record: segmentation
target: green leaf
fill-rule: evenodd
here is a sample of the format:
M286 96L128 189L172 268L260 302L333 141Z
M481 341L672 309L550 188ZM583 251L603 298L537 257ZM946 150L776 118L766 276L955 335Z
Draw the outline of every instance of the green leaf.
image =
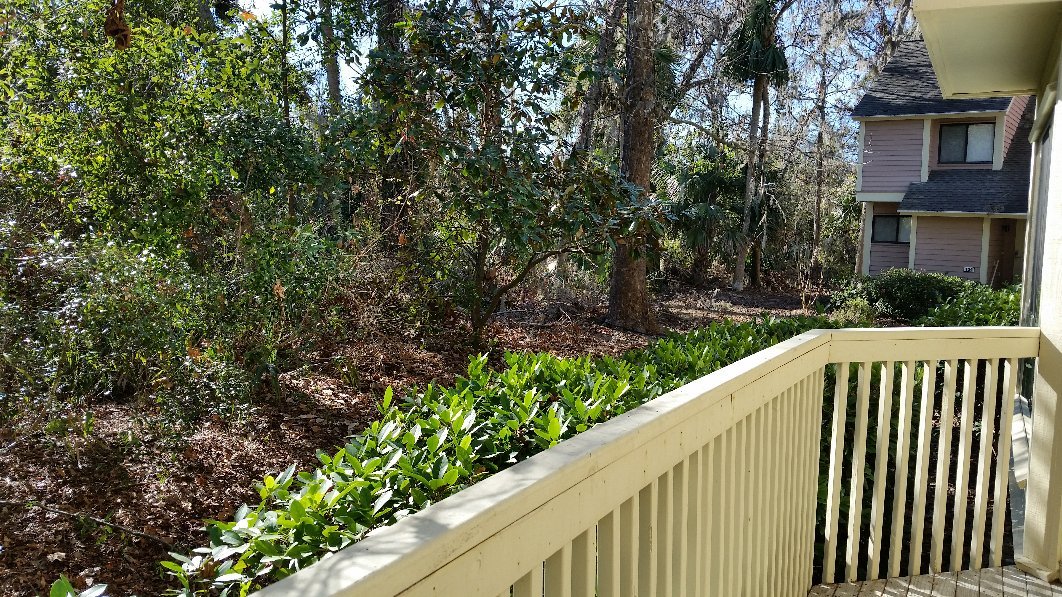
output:
M49 597L77 597L78 594L76 590L64 575L63 575L51 585Z

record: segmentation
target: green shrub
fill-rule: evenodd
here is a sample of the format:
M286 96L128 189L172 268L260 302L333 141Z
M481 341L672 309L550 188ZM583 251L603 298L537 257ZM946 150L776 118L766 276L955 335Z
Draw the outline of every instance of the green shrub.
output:
M241 507L232 521L208 523L210 544L162 564L181 581L183 594L215 591L246 592L290 574L361 539L369 530L390 524L582 431L728 364L812 328L834 327L828 319L802 317L749 323L721 323L683 335L674 335L619 357L563 359L547 354L508 354L504 371L488 371L485 357L472 358L466 375L450 387L431 385L397 403L388 389L382 402L382 418L334 453L318 452L321 466L313 471L286 470L277 477L267 476L259 487L260 504Z
M873 323L877 315L877 311L868 303L866 299L860 296L856 296L848 299L839 307L834 310L830 313L830 319L842 326L849 327L867 325Z
M175 428L206 415L234 416L245 412L258 381L275 379L277 373L301 366L312 352L338 334L358 327L348 323L355 314L343 301L341 291L362 288L350 282L357 265L354 258L307 226L262 225L243 237L238 252L217 254L209 265L188 254L160 254L137 243L116 241L111 235L84 236L72 242L54 237L16 239L10 229L0 228L0 422L22 412L61 416L91 400L135 400L155 407L162 417L151 419Z
M918 325L942 327L959 326L1013 326L1019 324L1021 305L1021 290L1019 285L997 290L978 284L971 284L962 290L958 296L949 299L943 304L931 309L927 315L918 320Z
M890 269L875 277L863 277L844 290L831 296L831 311L841 310L852 301L861 299L871 306L878 315L891 319L912 322L925 315L932 309L948 300L957 296L964 290L976 283L957 277L939 273L915 271L907 269Z

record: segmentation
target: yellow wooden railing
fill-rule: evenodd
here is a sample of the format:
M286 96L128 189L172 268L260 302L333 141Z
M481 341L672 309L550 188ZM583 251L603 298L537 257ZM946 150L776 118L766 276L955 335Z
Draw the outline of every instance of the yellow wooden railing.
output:
M1000 387L1005 409L1014 397L1017 359L1036 357L1039 331L1027 328L904 328L881 330L823 330L806 333L726 367L577 436L403 520L259 593L266 597L317 595L413 595L546 597L591 596L806 595L818 568L827 579L843 570L844 578L855 579L919 572L922 556L908 553L909 570L899 570L902 548L924 533L930 541L933 568L977 560L987 544L998 561L1003 517L995 516L986 528L987 504L1005 504L1008 427L981 434L976 471L970 469L976 374L964 374L957 480L976 474L972 539L966 561L963 542L952 544L951 561L943 561L944 529L966 528L965 497L945 510L948 482L936 483L931 529L921 527L931 479L948 479L952 440L946 419L937 443L949 458L938 458L934 476L929 471L932 401L935 385L942 384L943 419L956 396L954 385L959 365L972 372L985 359L984 387ZM886 479L892 409L898 409L894 477L876 484L863 496L866 473ZM833 402L846 405L824 421L823 398L827 371L836 379ZM918 364L925 370L917 436L911 424ZM910 466L914 466L912 512L906 512L906 498L886 502L886 494L906 496ZM820 479L826 486L825 524L815 525ZM869 438L869 405L880 395L878 414L877 435ZM835 557L816 564L816 542ZM849 400L848 370L856 369L854 400ZM846 434L845 413L855 411L854 434ZM872 368L882 371L878 394L871 389ZM844 496L849 506L846 528L839 525ZM877 448L875 462L865 463L868 441ZM830 438L828 454L819 454L824 433ZM945 362L943 380L935 379L937 361ZM868 525L861 515L865 502L872 508ZM891 400L895 383L900 384L899 405ZM892 512L889 535L883 527L886 512ZM983 430L995 423L990 415L980 421ZM896 363L903 363L898 382L892 372ZM893 554L883 571L882 554ZM986 392L985 400L996 400L998 392ZM846 450L853 464L842 466Z

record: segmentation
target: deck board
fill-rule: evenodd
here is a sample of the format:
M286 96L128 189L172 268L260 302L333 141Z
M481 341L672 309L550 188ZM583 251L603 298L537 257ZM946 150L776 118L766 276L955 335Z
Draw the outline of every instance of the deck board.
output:
M978 571L966 570L957 573L950 572L912 577L894 578L887 581L873 581L832 585L818 585L811 590L808 596L825 597L986 597L1062 597L1062 584L1050 584L1022 572L1013 566L986 568Z

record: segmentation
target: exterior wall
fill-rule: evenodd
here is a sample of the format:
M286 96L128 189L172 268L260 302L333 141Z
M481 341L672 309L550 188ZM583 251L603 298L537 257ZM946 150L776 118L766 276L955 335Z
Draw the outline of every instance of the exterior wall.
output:
M1020 219L1015 221L1015 232L1013 250L1013 272L1015 281L1024 283L1023 277L1025 272L1024 263L1024 258L1027 224L1026 220Z
M940 128L942 124L977 123L995 123L996 119L992 116L981 116L977 117L934 119L931 125L930 138L928 157L930 170L961 169L992 169L993 163L981 164L941 164L938 162L939 154L939 146ZM1000 131L997 130L994 134L999 135Z
M870 248L869 274L873 276L881 273L886 270L896 268L908 268L910 244L876 243L870 242ZM888 203L876 202L867 205L873 208L873 215L893 215L897 213L896 203ZM871 227L867 229L866 234L872 235L872 221Z
M1013 142L1023 112L1028 104L1030 96L1019 96L1013 98L1006 114L1005 121L1005 134L1003 144L1003 154L1006 155L1012 142Z
M1013 281L1015 272L1014 268L1015 260L1014 250L1017 220L1005 219L991 219L990 224L990 231L988 247L988 274L987 279L988 283L995 287L1000 287L1008 285Z
M980 271L983 228L983 218L975 217L951 217L919 216L918 233L915 260L915 269L949 274L977 281L980 280ZM971 267L974 271L964 272L964 267Z
M910 183L920 181L921 175L922 141L923 119L918 119L907 120L873 121L865 122L863 158L861 172L861 192L905 192Z

